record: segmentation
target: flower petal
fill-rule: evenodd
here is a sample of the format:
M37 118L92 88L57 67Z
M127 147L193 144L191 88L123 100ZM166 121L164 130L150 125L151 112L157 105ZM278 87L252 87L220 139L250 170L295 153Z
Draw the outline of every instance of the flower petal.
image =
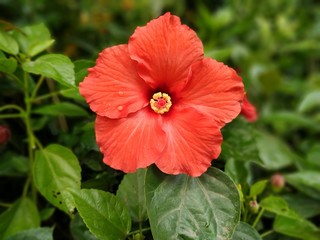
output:
M193 107L202 113L207 114L221 127L235 118L240 113L241 107L240 102L242 101L244 94L244 89L242 80L233 69L223 64L212 59L207 58L192 65L188 83L181 93L179 103Z
M86 100L92 110L101 116L105 116L111 118L118 118L125 117L130 113L135 112L148 104L148 86L138 75L136 69L136 63L129 57L127 45L119 45L114 47L106 48L100 53L95 66L89 70L89 74L80 85L79 89L81 94Z
M203 58L203 47L201 42L194 31L185 25L181 25L180 19L176 16L167 13L157 19L151 21L144 27L138 27L130 38L128 43L130 57L138 62L138 74L154 89L158 89L162 90L162 88L168 89L172 93L180 90L187 82L187 78L190 65L194 62Z
M248 120L246 121L252 122L256 121L258 117L255 106L251 104L248 100L246 95L245 95L242 103L241 110L241 115L242 115Z
M131 114L126 118L116 119L111 119L97 115L95 128L96 134L96 139L101 151L104 155L103 161L105 163L113 168L127 172L133 172L140 168L145 168L156 161L163 150L165 145L165 133L161 127L162 122L160 114L155 114L147 107L135 113Z
M164 172L170 174L179 174L184 173L194 177L200 176L203 173L211 166L211 161L219 156L221 150L222 136L219 129L211 119L191 108L184 109L176 107L171 113L164 123L164 129L167 134L166 147L162 153L159 160L155 162L159 169Z

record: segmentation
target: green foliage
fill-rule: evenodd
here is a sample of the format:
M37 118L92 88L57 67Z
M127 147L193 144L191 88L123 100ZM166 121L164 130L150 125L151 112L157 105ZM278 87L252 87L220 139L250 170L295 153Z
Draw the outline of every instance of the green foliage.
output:
M58 54L48 54L41 56L34 61L26 62L22 65L24 71L35 74L41 75L45 77L51 78L55 80L64 85L71 86L75 84L74 70L74 66L68 57Z
M52 144L45 148L37 151L33 170L34 172L34 181L39 191L50 203L67 213L73 213L75 206L71 195L68 190L69 188L75 191L80 188L81 177L80 172L81 170L76 156L67 148L56 144Z
M43 51L49 47L54 43L54 39L51 39L50 33L46 26L42 23L34 25L28 26L27 26L13 32L13 34L18 43L20 47L21 52L27 55L27 56L32 57L38 54Z
M0 215L0 239L5 239L21 231L33 228L40 227L40 217L37 208L33 202L28 198L23 197L17 200L13 205Z
M88 113L82 108L74 104L67 102L61 102L59 103L58 103L47 105L42 106L33 110L34 113L38 113L39 114L56 116L63 115L70 117L79 117L88 116Z
M44 227L42 228L35 228L27 230L22 231L8 238L8 240L53 240L53 230L52 228Z
M262 239L258 232L250 225L244 222L239 222L232 237L232 240L262 240Z
M117 193L117 197L125 203L129 210L132 220L136 222L144 222L148 218L146 206L146 202L144 194L145 184L145 179L146 169L139 169L136 173L130 174L125 175L119 186Z
M193 178L185 175L175 176L166 175L153 168L149 168L146 177L146 195L148 214L153 236L156 239L177 239L181 238L188 239L204 239L208 238L221 239L226 239L230 238L239 220L240 212L240 203L239 194L234 184L228 176L218 169L211 168L199 178Z
M131 219L128 210L122 202L115 196L111 194L106 192L93 189L84 189L79 192L75 192L73 194L77 209L86 224L91 232L98 238L102 240L125 239L131 228Z

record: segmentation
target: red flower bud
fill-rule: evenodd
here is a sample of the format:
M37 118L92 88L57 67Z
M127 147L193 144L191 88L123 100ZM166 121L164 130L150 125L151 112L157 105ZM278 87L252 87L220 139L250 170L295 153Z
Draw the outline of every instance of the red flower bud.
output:
M260 207L258 203L256 202L258 201L253 200L249 202L250 211L255 214L258 213Z
M7 126L1 125L0 126L0 144L5 144L9 139L11 134L10 130Z
M285 180L284 176L278 173L276 174L274 174L271 178L271 182L273 190L277 192L281 191L285 185Z

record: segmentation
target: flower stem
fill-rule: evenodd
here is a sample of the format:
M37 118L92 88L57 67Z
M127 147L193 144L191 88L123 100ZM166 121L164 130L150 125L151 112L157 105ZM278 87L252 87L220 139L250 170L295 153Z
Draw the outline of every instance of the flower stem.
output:
M30 183L31 185L31 196L35 204L36 204L37 200L37 192L34 184L32 180L33 176L34 151L35 147L35 140L31 124L31 117L32 102L32 98L29 97L29 88L28 77L28 73L24 72L24 82L25 108L26 108L24 116L24 121L25 123L28 140L29 165L29 175L24 187L23 194L26 195Z
M142 233L143 232L151 230L150 229L150 227L146 228L139 228L139 230L136 230L129 233L128 235L133 235L137 233Z
M270 230L269 230L261 234L262 239L263 238L273 233L275 231L272 229Z
M15 118L22 118L25 116L22 114L2 114L1 116L0 114L0 119L4 119Z
M252 225L253 228L255 228L257 224L260 220L263 214L265 209L263 208L262 207L259 213L254 221Z

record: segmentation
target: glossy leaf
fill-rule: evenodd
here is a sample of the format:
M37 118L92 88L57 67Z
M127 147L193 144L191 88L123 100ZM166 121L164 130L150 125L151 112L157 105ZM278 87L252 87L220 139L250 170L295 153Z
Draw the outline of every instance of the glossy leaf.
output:
M252 178L252 174L250 170L250 162L238 161L232 158L231 158L226 161L225 170L225 172L235 183L240 184L248 184L250 183Z
M295 218L299 218L299 217L294 211L290 209L287 202L282 197L274 196L269 196L265 198L260 202L260 206L266 210L276 214L278 215L291 217Z
M318 228L312 223L311 222L301 218L295 218L284 216L277 216L274 222L273 227L275 231L283 234L286 235L300 239L307 240L318 240L320 235L320 229Z
M42 150L37 150L34 165L34 181L41 194L51 203L65 212L71 214L74 210L74 205L72 195L69 193L68 188L74 190L79 190L81 178L80 171L81 171L79 163L76 157L69 149L57 144L52 144Z
M10 151L6 151L8 152L1 153L0 170L0 176L13 176L17 177L20 176L25 176L28 174L29 166L28 158L22 155L17 155L19 154Z
M319 200L314 199L309 197L306 195L299 193L295 193L297 194L287 194L283 196L284 198L288 203L291 209L292 209L300 216L304 218L310 218L320 214L320 207Z
M262 193L264 190L268 182L268 180L263 180L259 181L253 184L250 188L250 197L256 196Z
M7 58L0 50L0 72L11 73L12 73L16 70L17 66L17 62L15 58L11 57Z
M14 36L15 38L18 42L21 48L21 51L26 54L30 57L32 57L43 51L49 47L54 43L54 41L51 37L50 33L47 27L42 23L34 25L24 27L20 29L18 30L20 31L14 31Z
M46 115L55 116L64 115L70 117L75 117L88 116L88 113L82 108L75 104L67 102L61 102L59 103L58 103L47 105L42 106L33 110L34 114L35 113Z
M13 55L17 55L19 50L19 47L17 43L13 37L8 33L0 29L0 50L1 50L5 52Z
M60 94L65 97L68 98L73 99L75 100L84 102L84 98L80 95L78 88L67 88L69 89L64 89L60 90Z
M292 151L286 144L276 137L270 135L266 133L262 133L257 134L257 144L259 151L259 155L262 162L262 166L269 170L275 170L283 168L291 164L295 161L296 157L294 153Z
M118 240L125 239L129 232L131 228L131 221L130 216L128 210L122 202L117 197L110 193L99 190L93 189L83 189L78 192L74 192L73 194L78 212L89 229L98 239L105 240L112 240L116 239Z
M16 201L12 206L0 215L0 239L6 239L11 236L21 231L33 228L40 227L40 217L37 208L33 202L28 198L21 198Z
M240 213L240 202L238 190L233 182L226 174L219 170L214 168L209 168L208 171L198 178L193 178L186 175L166 175L162 173L154 167L148 169L146 176L146 195L148 214L152 232L154 239L162 240L171 239L230 239L236 226L239 221Z
M259 155L255 137L256 134L253 128L248 123L240 119L238 119L224 127L222 131L224 139L222 146L222 150L221 157L227 160L229 159L233 159L237 161L244 161L246 162L251 161L260 163Z
M70 223L70 231L72 236L74 240L97 240L97 239L89 230L83 221L79 214L76 214Z
M136 222L144 222L147 218L147 214L145 198L144 193L145 179L146 169L139 169L134 173L130 173L125 175L119 187L117 192L117 196L125 203L129 210L132 220Z
M244 222L239 222L232 237L232 240L262 240L261 236L259 234L256 230L255 228L254 228L250 225Z
M34 228L32 229L19 232L16 234L12 236L5 240L53 240L53 228L45 227L42 228Z
M48 54L41 56L34 61L26 62L22 65L24 71L35 74L41 75L48 78L51 78L66 86L75 86L74 66L70 59L66 56L59 54Z
M74 62L75 70L75 79L76 85L79 85L80 82L83 81L84 77L88 75L88 68L92 67L96 64L95 63L94 61L86 60L78 60Z
M319 111L320 107L320 91L315 91L306 95L301 102L298 107L298 111L304 113L317 108Z
M314 198L320 200L320 176L319 172L315 171L300 171L302 172L298 172L291 174L285 175L285 178L288 183L296 188L300 191L308 195L309 196Z

